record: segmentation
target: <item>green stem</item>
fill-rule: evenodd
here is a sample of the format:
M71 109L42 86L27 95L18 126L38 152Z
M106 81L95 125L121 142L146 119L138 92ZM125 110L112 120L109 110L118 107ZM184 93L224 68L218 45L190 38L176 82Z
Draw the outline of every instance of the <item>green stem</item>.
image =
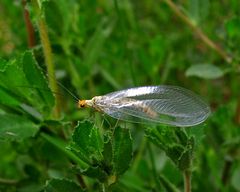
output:
M0 178L0 184L14 185L18 183L19 181L18 180L10 179Z
M37 14L37 23L38 25L41 42L43 49L45 60L47 68L49 84L52 91L54 92L58 92L58 88L56 79L55 74L54 64L53 59L52 51L51 47L47 30L47 26L45 20L41 12L40 4L39 6L38 0L31 0L33 1L33 5L35 6ZM54 117L58 118L60 115L61 107L60 102L60 98L57 94L56 96L55 94L56 102L55 108L53 112Z
M233 165L233 161L231 160L226 159L225 161L223 170L221 179L224 186L227 186L230 176L230 172Z
M108 187L107 183L101 183L101 188L102 192L108 192Z
M185 171L184 171L183 175L184 173L184 191L187 192L191 192L191 171L187 170Z
M160 191L161 190L161 186L159 178L155 164L155 161L151 145L152 144L148 143L148 149L151 163L152 167L153 174L157 187L157 191Z

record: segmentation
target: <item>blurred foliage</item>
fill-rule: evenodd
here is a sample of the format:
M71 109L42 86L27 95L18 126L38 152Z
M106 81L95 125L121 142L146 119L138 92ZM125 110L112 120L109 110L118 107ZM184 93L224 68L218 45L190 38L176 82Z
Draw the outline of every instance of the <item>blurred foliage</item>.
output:
M0 5L0 191L105 191L178 191L183 189L184 184L182 173L187 170L192 172L192 191L240 191L240 164L239 160L240 150L240 96L239 92L240 54L240 23L239 0L210 1L206 0L178 0L172 1L182 14L186 16L185 20L168 4L169 0L146 0L137 2L132 0L85 1L77 0L38 0L42 9L38 13L30 0L1 0ZM45 17L54 60L57 80L73 94L86 99L124 88L145 85L171 84L185 87L199 94L211 105L212 114L207 122L202 125L186 129L173 128L162 125L151 127L144 125L118 122L118 127L113 119L94 113L89 109L77 110L75 100L65 89L53 94L49 88L46 73L45 60L37 23L39 17ZM56 94L61 96L61 116L56 120L52 114ZM34 47L28 48L29 27L26 23L26 9L33 27ZM231 59L226 59L211 43L215 45ZM204 41L202 37L207 38L212 42Z

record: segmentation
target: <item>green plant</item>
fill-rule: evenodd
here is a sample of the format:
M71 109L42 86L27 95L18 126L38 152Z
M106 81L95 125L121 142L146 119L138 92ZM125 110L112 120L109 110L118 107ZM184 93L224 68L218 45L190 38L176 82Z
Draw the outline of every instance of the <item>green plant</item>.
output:
M239 0L226 1L193 0L183 1L143 1L137 2L124 0L102 1L24 0L15 2L2 0L0 6L0 191L163 191L233 191L240 190L239 181L239 137L240 111L239 88L239 48L240 39L239 30ZM89 109L78 110L74 98L61 88L65 87L74 95L87 99L126 87L161 84L172 84L182 86L201 94L210 104L214 112L207 122L199 126L188 128L180 128L161 125L154 126L119 122ZM59 81L62 86L57 87Z

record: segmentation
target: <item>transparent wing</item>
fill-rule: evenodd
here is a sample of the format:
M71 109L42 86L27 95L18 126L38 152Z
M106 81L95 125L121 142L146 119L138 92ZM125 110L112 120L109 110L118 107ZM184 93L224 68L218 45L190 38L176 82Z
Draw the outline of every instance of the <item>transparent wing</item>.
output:
M96 102L100 109L109 115L117 119L128 121L137 122L146 122L163 123L171 125L183 127L196 125L201 123L206 120L210 113L210 109L206 103L198 96L192 92L186 89L180 87L174 86L168 86L159 86L141 87L133 88L121 91L114 92L106 95L102 97L101 101Z

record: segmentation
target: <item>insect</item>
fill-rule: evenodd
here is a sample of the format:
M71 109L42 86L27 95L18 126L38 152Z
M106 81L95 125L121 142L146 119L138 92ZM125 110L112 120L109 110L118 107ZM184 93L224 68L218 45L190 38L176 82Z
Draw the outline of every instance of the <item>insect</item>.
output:
M192 92L184 88L176 86L164 85L159 86L149 86L132 88L124 90L114 92L101 96L96 96L89 100L78 100L78 108L90 107L107 114L110 116L119 120L141 123L151 122L154 123L162 123L175 126L184 127L193 126L199 124L203 122L207 119L210 114L210 109L207 103L202 100L199 96Z

